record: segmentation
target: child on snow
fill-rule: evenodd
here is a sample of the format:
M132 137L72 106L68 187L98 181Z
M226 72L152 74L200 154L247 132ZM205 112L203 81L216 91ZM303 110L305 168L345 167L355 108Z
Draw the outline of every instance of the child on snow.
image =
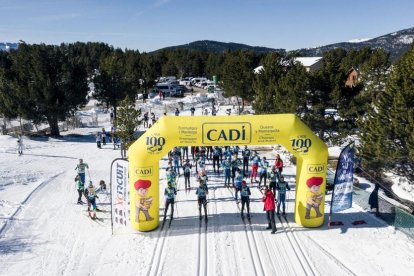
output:
M82 195L84 192L84 184L81 180L80 176L78 175L77 174L75 178L76 188L78 192L78 197L77 204L82 204L83 202L81 200Z
M100 198L96 195L96 193L95 189L92 183L92 181L91 180L88 186L86 190L85 188L85 195L88 201L88 211L91 211L91 205L92 207L92 211L94 211L98 210L97 206L96 205L96 198Z

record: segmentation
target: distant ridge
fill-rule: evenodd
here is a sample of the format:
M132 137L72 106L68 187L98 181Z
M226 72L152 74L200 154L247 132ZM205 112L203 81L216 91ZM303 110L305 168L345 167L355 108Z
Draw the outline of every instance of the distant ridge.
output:
M390 53L391 61L394 61L400 56L407 51L414 40L414 28L410 28L401 30L378 37L363 41L357 42L342 42L323 46L314 48L306 48L295 50L302 56L319 56L326 52L336 48L342 48L347 50L354 49L360 49L364 47L368 47L373 49L382 48L386 51Z
M285 52L285 49L276 49L259 46L252 46L244 44L231 42L228 43L209 40L199 40L201 41L196 41L186 44L176 46L172 46L153 51L156 52L167 50L184 49L197 50L205 52L218 53L222 53L227 51L242 50L250 50L260 54L264 53L273 52Z
M368 47L374 49L381 48L390 53L391 61L395 61L400 56L408 50L410 46L414 41L414 27L412 27L367 40L363 39L356 39L346 42L341 42L313 48L305 48L289 51L296 53L300 56L321 56L326 52L338 48L342 48L346 50L354 49L358 50L364 47ZM260 54L272 52L286 53L286 49L277 49L260 46L252 46L244 44L231 42L223 42L208 40L201 40L181 45L167 47L151 52L152 53L156 53L165 50L185 49L192 50L196 50L214 53L223 53L227 51L242 50L250 50ZM0 42L0 50L18 49L18 43L4 43Z

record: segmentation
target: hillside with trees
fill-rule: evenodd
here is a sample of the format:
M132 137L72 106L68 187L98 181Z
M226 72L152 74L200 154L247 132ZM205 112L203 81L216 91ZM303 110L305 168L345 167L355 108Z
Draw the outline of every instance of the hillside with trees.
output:
M360 154L363 159L362 165L368 169L389 168L410 178L414 164L413 139L414 128L413 99L414 86L413 81L414 52L413 47L391 66L390 56L384 49L372 49L368 47L357 50L332 49L323 54L321 69L308 71L300 62L295 61L296 55L277 52L272 52L265 54L247 50L226 51L222 54L186 49L164 50L152 53L142 53L138 51L117 49L102 43L74 43L57 46L21 44L18 49L0 53L0 115L9 119L23 118L37 123L48 122L51 136L59 135L58 122L65 120L87 103L90 82L96 87L92 96L106 107L114 107L115 113L121 101L128 97L132 100L139 93L152 89L157 77L173 74L179 78L193 76L217 77L226 97L235 96L238 101L240 114L245 103L251 103L256 114L283 113L295 113L303 120L327 143L337 143L352 135L358 135L361 140ZM358 71L360 76L352 87L345 85L350 69ZM258 74L252 70L260 65L264 67Z

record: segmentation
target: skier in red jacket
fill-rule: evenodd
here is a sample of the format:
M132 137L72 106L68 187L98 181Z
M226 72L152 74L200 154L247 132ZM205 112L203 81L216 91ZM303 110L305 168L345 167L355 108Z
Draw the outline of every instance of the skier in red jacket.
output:
M268 223L268 227L265 229L272 229L272 233L273 235L277 231L275 223L275 198L273 192L266 186L265 186L262 200L264 203L264 210L266 211Z
M279 175L279 179L281 175L283 170L283 163L282 159L281 159L279 154L276 154L276 158L275 163L276 171L277 171Z

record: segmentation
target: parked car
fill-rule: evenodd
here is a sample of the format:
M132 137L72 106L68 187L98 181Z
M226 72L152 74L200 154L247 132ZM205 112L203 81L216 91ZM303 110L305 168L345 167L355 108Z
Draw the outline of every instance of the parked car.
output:
M191 79L193 78L184 78L180 80L179 79L179 84L182 85L184 85L189 86L191 83Z
M167 83L158 83L156 86L157 91L161 91L160 90L164 93L166 97L169 97L174 87L171 84Z
M171 97L184 97L185 90L184 89L179 87L175 87L171 92L171 94L170 92Z

